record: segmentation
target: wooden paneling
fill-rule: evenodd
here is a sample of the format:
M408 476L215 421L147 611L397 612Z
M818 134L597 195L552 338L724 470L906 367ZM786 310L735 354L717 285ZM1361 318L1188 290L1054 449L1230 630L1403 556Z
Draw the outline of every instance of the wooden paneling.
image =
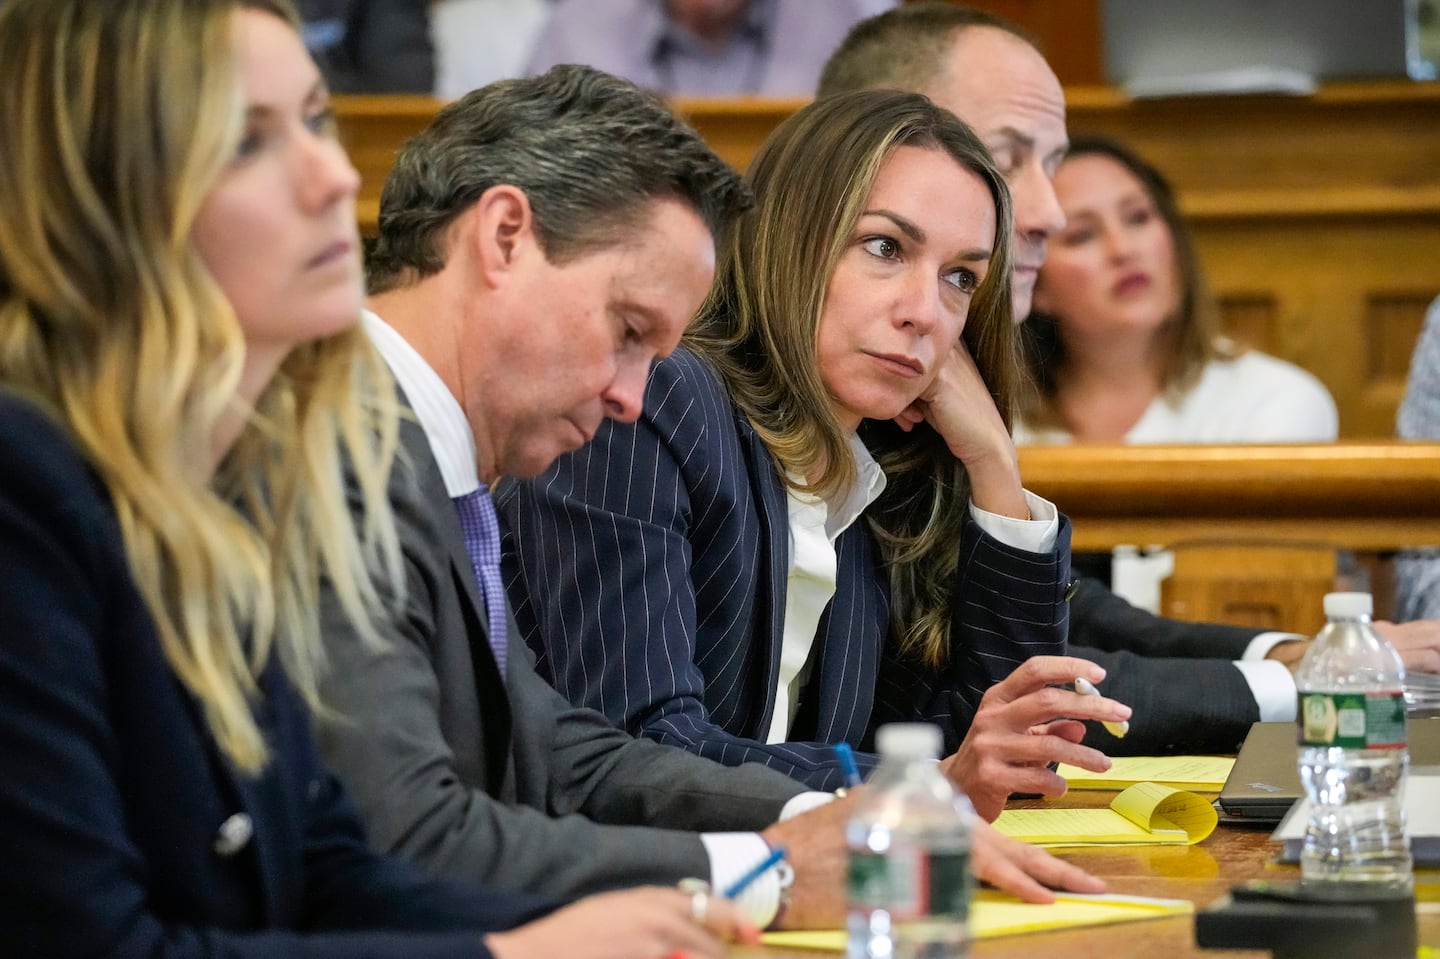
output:
M779 123L809 102L809 98L677 98L671 102L677 113L691 123L716 153L738 170L744 171L759 145Z
M1173 572L1160 583L1160 614L1176 619L1233 624L1261 630L1316 634L1325 623L1323 597L1336 589L1336 553L1334 548L1246 541L1229 543L1179 543L1172 546Z
M1266 352L1274 353L1278 350L1280 342L1279 317L1279 305L1274 296L1267 292L1239 290L1226 292L1218 297L1222 331L1229 337L1246 346Z
M423 130L443 105L442 101L430 97L401 95L338 95L333 97L340 137L361 177L361 187L357 205L357 216L363 233L374 234L378 217L380 194L399 148L408 139Z
M1028 31L1037 41L1063 84L1096 84L1104 81L1103 48L1101 33L1100 0L953 0L966 6L982 9L1010 20Z

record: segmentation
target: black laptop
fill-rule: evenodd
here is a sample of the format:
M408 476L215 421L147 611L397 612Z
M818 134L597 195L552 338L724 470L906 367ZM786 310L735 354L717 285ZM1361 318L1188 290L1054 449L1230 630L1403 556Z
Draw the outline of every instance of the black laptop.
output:
M1252 726L1239 752L1234 766L1219 795L1218 805L1225 814L1236 819L1271 824L1278 823L1296 800L1303 795L1297 765L1297 725L1293 722L1256 722ZM1440 717L1410 718L1407 724L1411 767L1440 765Z

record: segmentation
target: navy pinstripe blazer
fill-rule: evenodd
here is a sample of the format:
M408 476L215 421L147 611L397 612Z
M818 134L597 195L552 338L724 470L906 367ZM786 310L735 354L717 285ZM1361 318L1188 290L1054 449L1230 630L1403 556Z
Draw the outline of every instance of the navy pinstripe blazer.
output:
M606 423L594 440L530 482L507 484L498 501L508 524L505 555L507 585L521 633L538 653L540 671L574 702L597 708L628 730L731 764L760 760L821 790L839 786L843 778L828 745L844 741L866 747L882 722L924 719L939 724L952 751L964 736L984 691L1031 655L1064 653L1070 528L1063 518L1057 549L1044 555L1008 548L969 523L958 546L962 554L955 598L952 660L942 673L900 660L888 638L888 585L876 543L862 520L837 540L837 591L819 623L810 682L800 695L790 743L764 745L773 709L782 640L789 544L787 495L769 450L731 403L711 366L682 349L653 369L639 423Z

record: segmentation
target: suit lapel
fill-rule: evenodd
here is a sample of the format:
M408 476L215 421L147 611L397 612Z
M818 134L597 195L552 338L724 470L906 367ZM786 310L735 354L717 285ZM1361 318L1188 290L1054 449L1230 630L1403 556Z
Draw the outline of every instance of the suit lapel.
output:
M817 706L815 736L821 742L859 741L872 710L879 664L888 631L888 603L882 586L884 571L877 569L874 542L863 527L863 516L837 538L837 589L822 618L818 632L819 657L810 687Z
M751 487L757 500L759 523L758 535L767 546L762 561L766 567L760 571L760 580L768 585L768 590L756 600L761 629L757 631L766 643L765 674L760 678L759 693L764 706L755 734L764 738L771 726L783 642L785 593L789 559L790 530L786 493L769 450L747 421L736 417Z
M486 718L482 726L485 749L485 764L492 790L498 792L507 781L511 741L511 711L504 678L500 672L489 644L485 607L455 511L424 432L418 424L406 421L401 425L401 442L412 464L421 501L430 509L438 548L443 550L459 614L464 624L473 667L478 706ZM443 604L448 598L442 594L435 600ZM445 638L437 637L436 642L446 642Z

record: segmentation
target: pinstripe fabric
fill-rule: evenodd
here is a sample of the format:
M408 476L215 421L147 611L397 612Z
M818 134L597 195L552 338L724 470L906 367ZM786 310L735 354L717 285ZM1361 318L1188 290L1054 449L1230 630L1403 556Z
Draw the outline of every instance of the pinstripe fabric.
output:
M789 537L785 492L768 450L732 407L714 370L683 350L656 365L647 388L643 416L637 424L606 423L591 444L562 458L541 477L499 489L496 503L508 523L503 568L520 635L538 652L540 672L573 701L598 709L628 730L727 763L762 761L819 789L836 788L843 780L828 744L845 741L866 746L879 722L925 719L941 725L950 750L962 739L984 690L1030 655L1064 652L1070 525L1062 519L1057 550L1043 555L1007 548L969 523L962 539L951 667L940 673L901 662L887 646L888 589L872 535L860 521L837 539L837 590L818 627L812 680L803 692L790 743L763 745L770 722L781 643ZM875 759L862 753L864 769Z

